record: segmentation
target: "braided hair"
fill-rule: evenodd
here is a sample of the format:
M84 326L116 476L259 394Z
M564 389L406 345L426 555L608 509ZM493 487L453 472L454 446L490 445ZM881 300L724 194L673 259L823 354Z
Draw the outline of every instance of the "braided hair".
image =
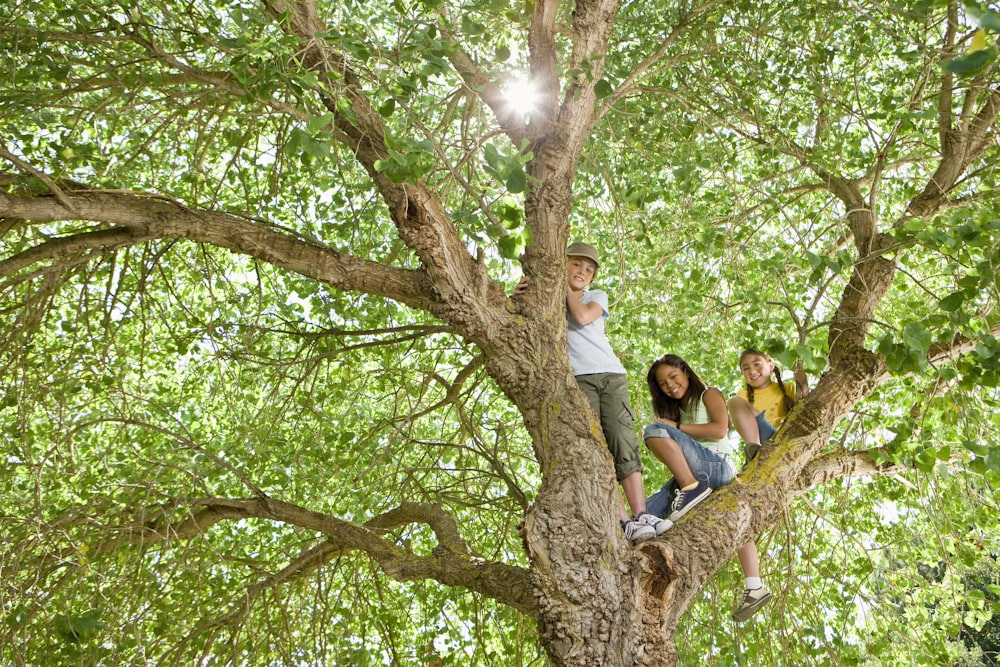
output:
M666 354L653 362L647 374L647 382L651 397L653 412L659 418L672 420L680 423L680 411L688 406L692 398L700 397L708 387L681 357L671 354ZM670 366L678 369L685 373L689 382L687 390L681 399L676 399L667 395L660 387L656 377L656 372L662 366Z
M784 411L790 411L795 400L789 395L782 379L780 369L770 356L759 350L754 348L747 348L741 354L739 360L739 367L741 367L745 358L749 356L759 356L771 362L774 368L774 374L776 378L776 382L782 395L782 406ZM754 398L754 388L748 383L745 385L748 397L748 402L753 406Z

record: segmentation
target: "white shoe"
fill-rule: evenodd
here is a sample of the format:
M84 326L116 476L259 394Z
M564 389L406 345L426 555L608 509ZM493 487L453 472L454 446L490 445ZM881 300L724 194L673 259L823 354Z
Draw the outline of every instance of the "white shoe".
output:
M626 537L634 544L636 544L656 538L656 533L653 527L642 523L636 520L629 520L622 523L622 527Z
M668 530L673 526L673 522L668 519L662 519L648 512L644 512L635 517L635 521L641 524L652 527L655 532L655 536L658 537Z
M763 585L760 589L745 589L743 596L732 616L735 621L740 622L747 620L767 603L771 598L771 593Z

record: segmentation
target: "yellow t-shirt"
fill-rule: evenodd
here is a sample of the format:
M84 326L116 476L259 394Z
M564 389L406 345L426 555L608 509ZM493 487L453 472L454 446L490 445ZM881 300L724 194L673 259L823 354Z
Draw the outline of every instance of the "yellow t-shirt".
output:
M788 410L783 404L783 396L777 382L772 382L766 388L754 391L754 398L751 404L759 411L764 412L766 420L776 429L781 426L788 414ZM796 399L796 384L793 380L784 382L787 393L793 404ZM741 397L749 401L747 389L745 385L737 394Z

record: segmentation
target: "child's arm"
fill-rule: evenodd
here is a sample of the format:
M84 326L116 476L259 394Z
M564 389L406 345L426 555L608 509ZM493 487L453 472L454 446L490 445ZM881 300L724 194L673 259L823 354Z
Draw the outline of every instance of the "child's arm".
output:
M808 379L804 371L798 368L793 374L796 384L796 396L799 397L805 396L809 392Z
M709 417L709 422L702 424L692 424L688 423L676 424L670 420L659 420L674 426L694 439L711 440L717 440L725 438L729 431L729 417L726 402L721 392L715 388L708 388L704 394L704 401Z
M569 312L571 316L580 326L584 326L599 319L604 313L604 310L600 303L593 301L586 304L582 303L583 292L576 292L571 289L568 291L566 303Z

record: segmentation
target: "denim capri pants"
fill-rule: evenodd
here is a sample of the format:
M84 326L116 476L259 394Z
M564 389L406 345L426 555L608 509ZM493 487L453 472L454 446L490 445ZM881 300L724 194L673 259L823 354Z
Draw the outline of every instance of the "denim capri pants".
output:
M650 438L668 438L677 442L695 478L707 483L713 489L729 484L735 477L735 469L727 458L709 449L678 429L660 422L655 422L644 427L643 440ZM679 487L675 479L671 478L662 488L646 499L647 511L662 518L668 514L676 492Z
M762 444L766 442L775 435L776 431L775 427L767 420L763 411L761 411L756 416L756 421L759 431L759 436L760 442L757 444Z

